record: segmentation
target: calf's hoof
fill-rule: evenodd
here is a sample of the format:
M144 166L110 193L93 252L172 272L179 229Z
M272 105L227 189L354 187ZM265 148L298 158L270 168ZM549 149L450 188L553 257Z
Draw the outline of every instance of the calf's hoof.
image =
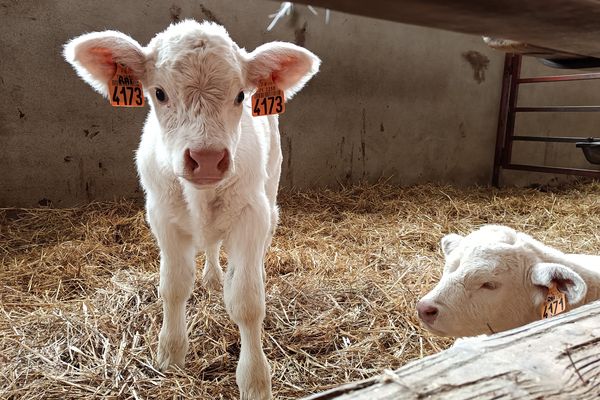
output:
M157 357L158 368L162 371L166 371L170 366L177 366L183 369L185 362L185 358L188 348L188 341L187 337L176 337L173 335L169 335L165 334L161 331L159 338Z
M270 370L268 362L264 354L261 354L257 359L253 360L242 356L237 367L236 379L240 392L240 400L268 400L272 399Z

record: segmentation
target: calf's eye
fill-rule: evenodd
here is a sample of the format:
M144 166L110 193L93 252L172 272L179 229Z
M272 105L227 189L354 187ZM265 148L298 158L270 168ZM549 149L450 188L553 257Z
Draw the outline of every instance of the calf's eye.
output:
M156 88L155 93L155 95L158 101L162 103L164 103L167 99L166 93L160 88Z
M495 282L486 282L481 285L481 287L482 289L493 290L497 289L499 286L499 284Z
M242 103L245 97L244 92L242 91L240 91L237 96L235 100L235 103L238 105Z

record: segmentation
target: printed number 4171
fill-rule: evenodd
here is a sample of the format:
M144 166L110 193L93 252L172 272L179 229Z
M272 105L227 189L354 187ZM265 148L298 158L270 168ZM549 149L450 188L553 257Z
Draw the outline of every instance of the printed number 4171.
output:
M560 313L564 310L564 304L562 300L563 299L557 299L553 301L550 301L552 302L546 304L543 317L546 318L550 316L556 315Z

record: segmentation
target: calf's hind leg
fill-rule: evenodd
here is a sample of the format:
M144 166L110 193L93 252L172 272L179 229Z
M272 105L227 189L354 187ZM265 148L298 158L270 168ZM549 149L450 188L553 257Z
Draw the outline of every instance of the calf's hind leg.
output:
M221 267L219 261L219 257L220 243L218 242L208 246L206 250L206 258L204 267L202 280L204 287L211 290L215 290L221 288L223 279L223 275Z

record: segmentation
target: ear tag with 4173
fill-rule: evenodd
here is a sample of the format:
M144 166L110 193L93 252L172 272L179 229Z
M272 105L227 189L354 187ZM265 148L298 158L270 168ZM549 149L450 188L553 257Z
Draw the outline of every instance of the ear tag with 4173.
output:
M256 91L252 96L252 115L255 117L268 115L281 114L285 112L285 96L283 90L278 88L271 78L261 80Z
M108 83L111 105L117 107L143 107L145 103L144 95L141 82L135 77L130 68L117 62L117 68L115 74Z

